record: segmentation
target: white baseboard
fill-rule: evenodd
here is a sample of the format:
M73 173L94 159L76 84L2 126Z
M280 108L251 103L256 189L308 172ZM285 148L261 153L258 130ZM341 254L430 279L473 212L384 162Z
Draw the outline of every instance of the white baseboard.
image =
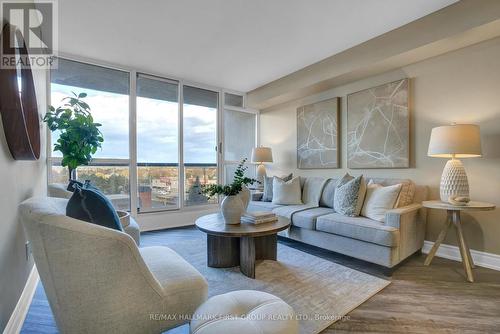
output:
M11 316L4 330L3 334L16 334L20 333L30 305L36 289L39 279L39 275L34 264L27 281L25 287Z
M495 270L500 271L500 255L489 253L473 250L471 250L471 255L473 259L475 265ZM461 256L460 251L458 247L446 244L441 244L437 251L436 256L452 260L461 261ZM428 241L426 240L422 249L422 253L428 254L435 242Z

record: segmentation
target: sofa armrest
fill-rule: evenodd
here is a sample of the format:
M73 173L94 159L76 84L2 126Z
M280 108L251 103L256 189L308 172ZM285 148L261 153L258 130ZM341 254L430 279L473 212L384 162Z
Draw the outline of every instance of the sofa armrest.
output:
M425 221L419 220L419 211L423 206L420 204L412 204L405 207L389 210L386 214L386 218L385 225L397 228L399 231L400 236L399 251L399 257L401 261L422 248L425 234Z
M393 209L386 212L386 220L385 218L386 225L398 228L407 221L415 220L418 212L422 207L422 205L415 203L410 205L400 208Z
M261 201L262 197L263 197L263 193L261 192L254 192L256 193L252 193L251 198L252 201Z

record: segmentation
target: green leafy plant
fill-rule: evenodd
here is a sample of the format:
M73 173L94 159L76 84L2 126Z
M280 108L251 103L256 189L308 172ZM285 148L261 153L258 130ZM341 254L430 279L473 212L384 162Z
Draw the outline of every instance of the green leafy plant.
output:
M209 197L213 197L216 195L221 195L230 196L237 195L241 191L243 186L255 183L260 183L256 179L249 178L244 175L248 167L244 166L248 158L244 158L238 165L236 169L234 174L234 178L232 183L228 185L222 185L218 184L206 185L202 186L202 193Z
M94 122L89 105L82 100L88 95L86 93L74 94L65 98L61 101L62 105L56 108L49 106L49 110L45 115L44 120L52 132L56 131L60 132L58 140L54 145L54 150L61 152L63 156L61 164L69 169L69 178L71 180L75 170L82 165L88 165L92 159L92 155L100 148L104 139L99 127L102 125Z

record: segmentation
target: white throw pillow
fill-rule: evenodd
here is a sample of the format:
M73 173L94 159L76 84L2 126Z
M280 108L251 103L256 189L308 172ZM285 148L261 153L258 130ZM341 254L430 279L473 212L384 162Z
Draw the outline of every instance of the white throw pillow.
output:
M279 178L275 177L273 179L273 194L272 203L282 205L297 205L302 204L301 198L301 194L300 177L296 177L286 182Z
M361 215L374 220L382 222L385 222L385 215L387 211L394 208L400 192L403 185L399 184L385 187L381 186L383 185L370 183L367 186L367 190L363 206L361 211Z

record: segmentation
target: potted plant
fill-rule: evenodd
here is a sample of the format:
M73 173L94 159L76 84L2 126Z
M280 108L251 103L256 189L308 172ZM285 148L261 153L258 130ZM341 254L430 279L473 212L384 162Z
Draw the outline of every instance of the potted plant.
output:
M202 187L202 193L210 197L217 195L225 195L221 203L221 211L226 224L239 224L241 217L246 210L250 199L250 190L245 186L258 182L257 180L243 176L248 167L243 166L247 159L245 158L238 165L234 174L234 178L232 183L228 185L222 185L218 184L206 185Z
M82 100L88 95L84 93L77 94L73 93L74 96L65 97L62 101L62 105L56 108L49 106L49 110L44 117L44 121L52 132L56 131L60 132L59 137L54 146L54 151L59 151L63 154L61 165L68 168L70 185L76 176L75 172L79 165L88 165L92 159L92 155L96 153L97 149L101 147L102 142L104 141L103 136L99 128L102 125L94 122L89 105Z

